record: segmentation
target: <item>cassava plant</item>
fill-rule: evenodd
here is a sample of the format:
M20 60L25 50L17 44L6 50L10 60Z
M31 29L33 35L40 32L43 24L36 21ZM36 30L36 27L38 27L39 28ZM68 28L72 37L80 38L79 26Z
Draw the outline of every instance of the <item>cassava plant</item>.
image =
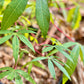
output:
M54 64L63 72L63 84L65 84L68 79L71 80L70 76L72 75L76 68L79 55L80 55L81 59L83 62L84 64L84 46L81 45L81 44L74 42L70 42L62 44L57 40L52 40L52 37L51 39L52 45L46 44L42 45L45 46L46 46L42 51L42 53L44 53L48 52L48 54L43 57L44 56L38 57L37 57L30 62L26 63L22 68L23 68L28 65L29 65L28 69L28 73L23 71L24 70L17 69L18 61L19 58L22 58L24 52L25 53L30 53L30 51L31 50L35 53L35 52L34 48L32 44L28 39L28 38L29 33L33 33L35 36L39 30L37 28L36 30L29 28L28 29L26 24L32 24L30 23L32 22L28 20L26 16L22 15L23 11L27 8L33 6L33 8L36 10L32 12L35 13L32 17L35 15L36 17L37 24L38 24L44 38L45 40L47 37L47 33L49 29L49 25L50 21L53 23L52 17L53 15L50 17L49 6L59 7L58 6L57 4L51 2L56 1L58 0L37 0L33 3L32 4L28 4L29 1L27 0L0 0L0 16L1 26L0 33L1 37L3 35L5 36L0 39L0 44L4 44L3 43L8 41L11 46L11 47L13 50L13 56L15 60L15 66L13 67L4 67L0 68L0 71L4 71L1 73L0 74L0 79L4 78L6 76L8 80L15 80L15 83L18 84L23 84L21 77L22 76L27 80L31 82L32 84L36 84L36 83L32 78L30 75L31 70L33 65L38 66L36 67L44 68L44 66L38 62L36 61L44 60L48 60L48 67L51 74L54 79L56 79L56 76L54 67L53 63ZM67 21L72 25L72 29L75 29L79 27L79 23L81 19L81 17L79 10L80 7L77 4L76 8L71 9L68 14L68 17L65 9L65 6L63 2L60 3L60 8L63 8L62 12L65 19ZM58 52L59 52L63 54L67 59L67 62L65 63L60 60L59 61L59 57L54 55L54 54ZM30 49L29 51L24 49L21 49L20 44L21 44L21 40L26 46L28 46ZM17 19L19 21L24 21L23 24L24 22L24 26L20 25L21 26L16 27L14 23L17 23ZM32 37L30 37L34 39L34 41L38 42L38 40L36 38ZM74 48L71 50L68 48L72 46L74 45ZM9 39L13 40L12 41L12 44L10 44ZM4 8L4 4L7 3L6 8ZM64 67L61 65L62 63L64 66ZM26 22L28 23L25 24L25 22ZM72 16L75 15L74 17ZM78 11L79 13L77 13Z

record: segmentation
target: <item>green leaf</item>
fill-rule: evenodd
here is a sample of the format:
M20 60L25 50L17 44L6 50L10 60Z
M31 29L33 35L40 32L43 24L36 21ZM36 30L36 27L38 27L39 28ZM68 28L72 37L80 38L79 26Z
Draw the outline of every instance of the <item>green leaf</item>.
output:
M16 33L37 33L35 32L30 30L22 29L24 30L20 30Z
M13 31L7 30L0 30L0 34L2 34L13 33Z
M0 67L0 71L5 70L13 70L13 68L9 67L2 67L1 69Z
M67 48L71 47L72 46L78 44L75 42L66 42L68 43L64 43L63 46Z
M19 41L16 35L13 37L12 43L13 49L13 55L15 60L15 64L16 63L18 59L19 49Z
M45 68L41 63L34 61L36 62L32 62L34 65L40 68L45 69Z
M52 51L48 53L48 57L49 56L56 53L57 52L59 51L56 49L55 49L53 50Z
M80 45L80 55L81 59L83 62L84 64L84 46Z
M79 11L79 7L78 5L75 9L73 18L72 23L72 25L71 25L73 29L74 29L78 28L81 20L81 16Z
M20 53L20 59L21 59L24 53L22 50Z
M63 0L58 0L61 2L59 4L62 10L64 18L65 18L66 21L67 18L67 13L65 9L66 8L63 2L61 1Z
M80 13L79 6L76 6L76 8L73 8L69 10L68 15L67 21L73 23L71 24L72 28L72 29L76 29L79 28L80 23L81 19L81 14Z
M4 2L4 0L0 0L0 9L2 9Z
M52 3L55 8L58 8L58 4L56 3ZM55 2L57 0L52 0L52 2Z
M12 0L8 5L5 10L4 12L3 21L2 19L1 29L4 29L5 30L11 26L18 18L23 12L27 4L28 0Z
M27 50L23 49L21 49L20 54L20 60L25 52L27 55L29 52Z
M10 71L6 71L1 73L0 74L0 79L4 78L6 76L12 72Z
M47 47L42 50L42 53L50 51L53 49L53 46L49 46L51 47Z
M32 61L30 62L28 62L24 65L21 67L23 68L32 63Z
M63 51L64 50L68 51L69 53L70 51L71 50L66 47L62 45L55 45L55 48L58 48Z
M46 37L47 33L49 28L50 16L48 5L47 0L36 0L36 16L37 22L41 30L44 37Z
M64 51L58 46L55 46L58 51L60 52L68 59L72 62L73 62L73 61L69 54L68 54Z
M56 61L52 60L57 67L70 79L71 81L71 79L68 73L65 68L58 63Z
M55 59L54 60L60 63L65 65L66 67L70 68L67 64L59 60Z
M32 62L35 61L44 60L48 58L46 57L38 57L34 59L33 58Z
M0 44L1 44L8 40L12 37L12 35L8 35L0 39Z
M56 78L56 74L55 71L54 66L51 60L48 59L48 67L51 74L54 79Z
M73 28L74 30L78 28L79 28L82 17L80 12L78 12L78 16L75 24Z
M9 80L13 80L15 76L15 70L12 70L11 73L8 74L7 79Z
M67 18L67 22L71 22L73 20L73 16L75 8L73 8L69 10Z
M29 74L21 70L17 70L15 71L24 77L24 78L34 84L37 84L35 82Z
M23 84L23 80L22 82L20 75L19 77L18 73L14 74L16 75L15 80L16 84Z
M73 62L73 61L69 54L68 54L64 51L60 51L64 56L72 62Z
M67 60L66 64L71 68L66 67L68 66L64 66L64 67L67 71L69 74L69 76L71 76L75 70L76 66L77 66L79 53L80 50L78 45L76 45L71 52L70 56L71 56L73 60L73 64L71 61ZM63 83L61 84L65 84L67 82L68 78L63 74Z
M33 64L31 64L33 63L29 64L28 69L28 74L30 74L32 69Z
M35 51L32 45L28 39L26 37L22 35L18 35L21 41L25 44L34 52L35 52Z

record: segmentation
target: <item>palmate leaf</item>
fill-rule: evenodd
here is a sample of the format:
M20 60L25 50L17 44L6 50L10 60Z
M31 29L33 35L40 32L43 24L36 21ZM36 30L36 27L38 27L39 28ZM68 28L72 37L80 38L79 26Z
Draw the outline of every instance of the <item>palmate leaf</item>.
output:
M73 64L71 61L67 60L66 64L71 68L66 67L68 66L64 66L64 67L67 71L69 74L69 76L71 76L75 70L76 66L77 66L79 53L80 50L78 45L76 45L71 52L71 53L70 57L71 56L73 60ZM63 74L63 80L62 84L65 84L67 82L68 78Z
M48 5L47 0L36 0L36 16L37 22L41 30L44 37L46 37L49 27L50 15Z
M19 41L17 36L15 35L13 38L12 42L13 50L13 55L15 60L15 64L17 62L19 51Z
M24 77L24 78L34 84L37 84L35 82L29 74L21 70L17 70L15 71Z
M22 35L18 35L21 41L25 44L34 52L35 52L35 51L32 45L28 39L26 37Z
M1 29L4 29L5 30L11 26L18 18L23 12L27 4L28 0L12 0L8 5L5 10L4 13L3 19L2 20Z
M8 40L12 37L12 35L8 35L0 39L0 44L1 44Z
M53 63L52 62L49 58L48 61L48 67L51 74L54 79L56 78L56 75Z
M9 80L13 80L15 76L15 70L12 70L11 73L8 74L7 79Z

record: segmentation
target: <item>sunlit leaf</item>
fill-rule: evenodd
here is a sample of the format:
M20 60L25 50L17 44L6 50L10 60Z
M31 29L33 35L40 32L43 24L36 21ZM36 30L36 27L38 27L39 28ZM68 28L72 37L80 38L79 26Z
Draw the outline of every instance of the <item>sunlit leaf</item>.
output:
M72 21L75 8L73 8L69 10L67 18L67 21L70 22Z
M81 15L80 14L79 7L78 5L75 9L73 18L71 27L74 29L78 28L81 20Z
M30 74L32 69L33 64L31 64L33 63L29 64L28 69L28 74Z
M66 75L71 81L71 79L68 73L65 68L55 61L53 59L54 64Z
M4 0L0 0L0 9L2 9L4 2Z
M67 71L69 74L69 76L71 76L75 70L76 66L77 66L79 53L80 50L78 45L76 46L75 46L71 52L70 56L71 56L73 60L73 64L71 61L67 60L66 64L70 67L69 69L67 66L64 67ZM63 80L62 84L65 84L67 82L68 78L63 74Z
M83 62L84 64L84 46L81 45L80 48L80 55L81 59Z

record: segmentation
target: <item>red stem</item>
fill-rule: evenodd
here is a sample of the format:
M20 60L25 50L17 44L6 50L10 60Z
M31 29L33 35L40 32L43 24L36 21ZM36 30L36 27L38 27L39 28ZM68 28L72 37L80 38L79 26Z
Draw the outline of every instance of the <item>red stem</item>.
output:
M64 34L70 41L75 42L75 41L68 36L60 29L54 24L55 28L57 28L57 30ZM52 23L51 21L50 23Z
M34 46L35 51L42 56L45 56L41 53L40 53Z

